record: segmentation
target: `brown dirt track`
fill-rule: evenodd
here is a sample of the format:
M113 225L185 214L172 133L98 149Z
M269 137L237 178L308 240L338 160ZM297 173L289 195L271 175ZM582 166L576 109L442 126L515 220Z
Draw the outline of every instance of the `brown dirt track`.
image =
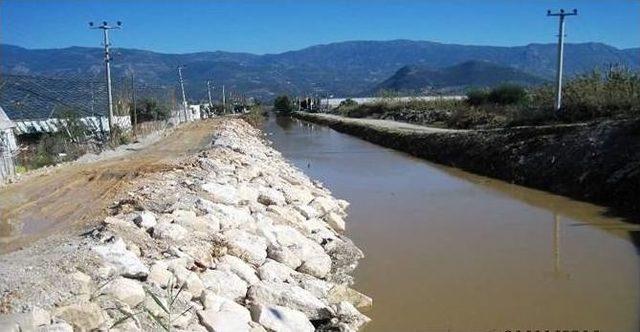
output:
M102 216L108 207L119 194L125 193L132 180L146 174L172 168L174 160L182 156L195 153L207 147L220 120L213 119L183 125L153 144L139 150L133 150L121 156L89 163L72 163L47 172L27 177L19 182L0 189L0 253L16 250L33 241L59 231L88 224Z

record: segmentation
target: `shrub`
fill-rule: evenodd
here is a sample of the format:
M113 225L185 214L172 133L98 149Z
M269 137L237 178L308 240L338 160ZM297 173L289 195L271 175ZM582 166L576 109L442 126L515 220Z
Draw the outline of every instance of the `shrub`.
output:
M136 103L137 123L152 121L165 120L169 119L171 115L170 108L166 105L158 102L157 100L149 98L144 98Z
M247 122L253 126L255 127L259 127L263 124L265 117L265 112L263 112L262 107L258 104L252 106L251 107L248 113L244 114L242 118Z
M350 98L347 99L342 101L341 101L338 107L353 107L358 105L358 103L352 99Z
M487 103L489 98L489 94L490 93L485 90L481 89L475 89L468 91L466 95L467 97L466 102L470 105L477 106L482 105Z
M293 106L288 96L284 95L283 95L276 97L274 101L274 110L279 113L284 114L290 114L293 110Z
M487 98L488 102L494 103L500 105L524 104L527 100L527 91L523 87L515 85L502 85L495 88L490 91Z

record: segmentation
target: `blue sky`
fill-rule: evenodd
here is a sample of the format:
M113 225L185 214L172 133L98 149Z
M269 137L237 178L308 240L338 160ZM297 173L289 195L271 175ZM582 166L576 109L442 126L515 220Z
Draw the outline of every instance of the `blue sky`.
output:
M578 8L580 16L567 19L567 42L599 41L621 48L640 47L640 0L560 1L530 0L451 0L447 1L369 0L319 0L315 1L295 0L212 1L196 0L173 1L151 0L72 1L0 0L0 42L32 48L58 48L72 46L100 46L100 34L87 28L87 21L122 21L125 28L112 34L114 47L136 48L173 53L220 50L257 53L275 53L303 48L307 46L349 40L381 40L400 39L429 40L449 43L508 46L554 42L557 34L557 19L545 17L546 9Z

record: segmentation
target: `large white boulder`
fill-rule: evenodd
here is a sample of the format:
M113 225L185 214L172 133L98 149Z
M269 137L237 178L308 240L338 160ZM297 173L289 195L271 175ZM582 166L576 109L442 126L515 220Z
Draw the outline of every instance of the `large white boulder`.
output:
M271 331L288 332L312 332L316 330L305 314L299 311L280 306L274 306L256 305L251 307L251 313L252 319Z
M255 222L249 211L246 207L238 207L215 203L211 203L208 207L208 211L213 217L219 221L221 231L240 227L246 224L249 224Z
M157 222L155 214L149 211L144 210L140 212L135 216L133 220L136 225L142 228L147 229L151 228L155 226Z
M346 324L355 331L359 330L362 326L371 321L371 319L361 313L350 303L346 301L339 302L341 303L331 305L331 307L335 313L337 317L341 322Z
M55 309L53 313L54 316L62 319L73 326L74 330L81 331L90 331L99 328L105 321L106 315L98 304L91 302L79 302L60 307Z
M207 289L218 295L234 300L241 300L246 296L248 284L233 272L225 270L207 270L200 275L200 277L206 289Z
M134 307L145 300L145 291L140 282L127 278L119 277L112 281L102 290L102 294L112 297L132 307Z
M267 248L267 243L264 238L250 233L246 231L237 229L233 229L224 233L227 242L227 246L229 254L240 258L247 262L256 266L261 265L265 260L267 256L266 250Z
M312 201L314 198L310 191L302 186L292 186L286 185L282 187L282 188L285 199L287 203L291 204L296 203L300 204L305 205Z
M285 265L276 261L268 259L265 263L257 269L258 274L261 280L265 281L280 282L291 282L294 280L291 276L297 272Z
M228 270L234 273L250 285L259 282L260 279L257 277L256 272L253 267L248 264L241 259L237 257L230 255L225 255L217 259L216 269L221 270Z
M184 285L184 289L188 291L195 298L199 297L202 293L205 288L205 284L198 275L198 274L192 271L188 270L182 266L171 267L175 277L175 281L173 281L176 286L181 287Z
M201 324L210 332L248 332L250 328L249 321L251 320L246 318L246 316L235 311L222 311L218 312L213 310L199 310L197 313Z
M105 264L113 268L121 275L132 278L143 278L147 276L149 272L148 268L143 263L133 252L127 250L125 242L120 237L113 242L108 244L93 247L93 250L100 256L101 256Z
M286 247L294 253L303 263L298 267L298 271L310 274L316 277L321 278L325 277L331 270L331 258L327 255L322 247L317 243L309 239L296 230L290 227L282 225L275 225L274 230L277 241L281 246Z
M317 210L313 207L309 205L296 205L295 208L298 212L306 218L309 219L317 217L319 214Z
M207 183L202 185L202 189L209 193L211 198L211 201L215 203L220 203L230 205L234 205L239 203L240 199L237 188L229 184Z
M157 239L167 240L175 242L178 242L186 238L189 232L183 227L178 224L165 222L159 222L153 229L153 237Z
M258 202L259 202L265 205L277 205L282 206L286 204L286 200L283 193L275 189L268 187L261 187L259 190Z
M147 277L147 282L153 285L163 288L167 287L170 281L173 276L171 272L167 270L167 265L162 263L157 263L151 266L150 271Z
M328 225L336 231L339 232L344 232L346 228L345 222L343 218L341 216L334 212L328 212L330 213L326 214L324 218Z
M328 197L324 196L317 196L310 204L311 206L315 208L318 212L320 216L323 216L328 213L339 209L339 205L332 199Z
M269 245L267 252L267 256L272 259L285 265L293 269L297 269L302 263L301 259L291 250L288 248L283 246L279 246Z
M247 299L252 303L272 306L277 305L300 311L306 315L311 319L327 318L329 315L329 311L326 305L319 299L309 292L297 286L285 283L262 281L259 283L251 286L247 293Z

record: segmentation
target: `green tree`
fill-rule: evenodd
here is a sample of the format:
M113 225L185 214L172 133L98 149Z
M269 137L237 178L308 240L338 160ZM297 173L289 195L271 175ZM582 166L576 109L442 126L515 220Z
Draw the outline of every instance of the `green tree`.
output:
M488 96L488 100L489 102L501 105L520 104L524 104L527 100L527 91L522 87L517 85L505 84L492 89Z
M166 120L170 117L170 110L168 106L164 104L159 103L157 100L149 98L144 98L136 103L137 119L138 123L149 121Z
M276 97L274 101L274 110L279 113L284 114L288 114L292 112L293 110L293 106L288 96L284 95L283 95Z

